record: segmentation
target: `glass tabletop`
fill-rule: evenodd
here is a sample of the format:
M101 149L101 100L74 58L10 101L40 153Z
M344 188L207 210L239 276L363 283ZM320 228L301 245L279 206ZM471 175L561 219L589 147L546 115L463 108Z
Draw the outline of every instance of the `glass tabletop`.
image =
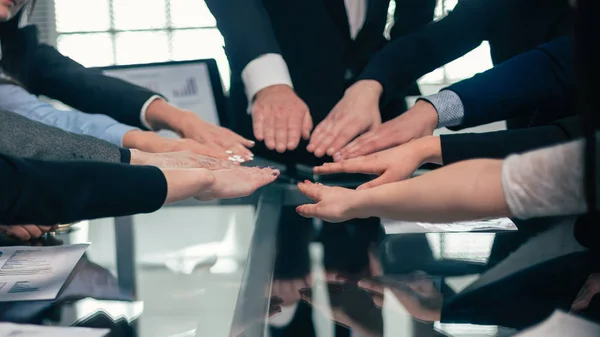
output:
M273 184L248 198L218 203L189 202L172 205L152 214L82 222L33 244L50 245L92 242L55 301L0 303L0 320L24 323L110 328L112 336L272 336L342 337L349 336L510 336L519 330L542 321L556 309L567 310L590 274L598 271L597 260L577 244L572 234L574 218L546 219L519 225L519 231L509 232L388 234L378 219L362 219L343 224L322 223L297 216L293 207L304 201L292 184ZM23 244L3 237L0 246Z

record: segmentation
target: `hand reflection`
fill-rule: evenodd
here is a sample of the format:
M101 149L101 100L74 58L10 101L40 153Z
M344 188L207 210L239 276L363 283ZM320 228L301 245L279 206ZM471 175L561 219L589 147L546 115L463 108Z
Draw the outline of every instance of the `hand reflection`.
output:
M372 294L373 302L377 307L382 307L384 302L384 289L389 289L409 313L414 318L421 321L432 322L440 320L443 296L435 287L432 280L423 273L418 272L411 275L407 278L405 277L401 280L397 280L386 276L370 279L361 280L357 285Z
M588 279L578 294L571 307L571 310L575 312L579 312L586 309L589 305L594 296L600 293L600 273L589 275Z
M300 301L300 289L307 288L309 285L309 281L308 277L303 279L298 278L296 279L284 279L274 280L273 283L271 293L274 297L282 299L282 306L289 306L294 304Z
M340 283L330 282L327 285L331 308L314 299L312 288L306 288L301 290L302 299L313 307L326 317L345 327L358 332L362 335L372 337L383 335L383 317L380 309L374 305L368 293L351 283Z
M26 225L0 225L0 234L5 234L16 238L20 240L26 241L40 238L44 234L52 230L54 226L44 226L38 225L28 224Z

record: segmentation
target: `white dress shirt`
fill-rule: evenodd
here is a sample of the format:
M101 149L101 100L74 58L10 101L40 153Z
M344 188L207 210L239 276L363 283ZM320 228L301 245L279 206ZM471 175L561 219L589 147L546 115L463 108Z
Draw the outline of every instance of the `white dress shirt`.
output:
M252 102L256 94L264 88L275 85L287 85L293 88L293 85L286 62L280 54L271 53L262 55L248 63L242 72L242 77L249 103ZM367 11L367 0L344 0L350 29L351 39L355 39L365 22Z

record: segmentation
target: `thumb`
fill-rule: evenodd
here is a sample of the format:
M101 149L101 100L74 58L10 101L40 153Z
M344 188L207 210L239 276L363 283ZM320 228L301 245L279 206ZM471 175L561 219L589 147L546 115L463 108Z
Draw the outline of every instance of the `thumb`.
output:
M313 128L313 122L309 111L307 111L303 119L302 128L302 137L307 141L310 137L311 132Z
M361 185L356 189L359 190L363 190L372 188L386 184L391 183L396 181L387 174L385 172L383 175L379 177Z
M315 204L307 204L299 206L296 209L297 213L306 218L312 218L316 216L317 216L317 205Z

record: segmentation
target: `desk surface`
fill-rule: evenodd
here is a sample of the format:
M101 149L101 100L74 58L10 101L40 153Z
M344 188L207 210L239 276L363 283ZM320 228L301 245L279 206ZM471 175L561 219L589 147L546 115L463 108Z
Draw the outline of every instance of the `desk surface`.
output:
M33 303L9 303L0 310L3 319L36 323L108 327L112 329L112 336L273 336L352 336L342 330L349 328L358 333L353 336L501 336L539 321L557 307L568 306L593 268L584 253L570 254L580 250L565 230L552 229L542 236L528 237L524 232L500 234L482 233L446 233L385 236L377 225L361 223L342 225L314 223L293 217L293 209L285 206L281 212L282 190L271 189L263 192L258 211L249 200L227 205L186 203L183 207L167 207L153 214L133 217L135 286L131 288L119 282L116 273L118 260L127 258L116 254L114 228L110 219L79 223L73 232L47 240L45 244L88 242L92 244L63 292L72 295L57 302ZM374 280L384 285L383 297L358 287L359 280ZM518 241L525 244L507 260L508 245ZM444 323L422 323L423 319L441 315ZM553 269L552 277L536 277ZM562 250L545 248L560 245ZM279 214L285 221L276 221Z

